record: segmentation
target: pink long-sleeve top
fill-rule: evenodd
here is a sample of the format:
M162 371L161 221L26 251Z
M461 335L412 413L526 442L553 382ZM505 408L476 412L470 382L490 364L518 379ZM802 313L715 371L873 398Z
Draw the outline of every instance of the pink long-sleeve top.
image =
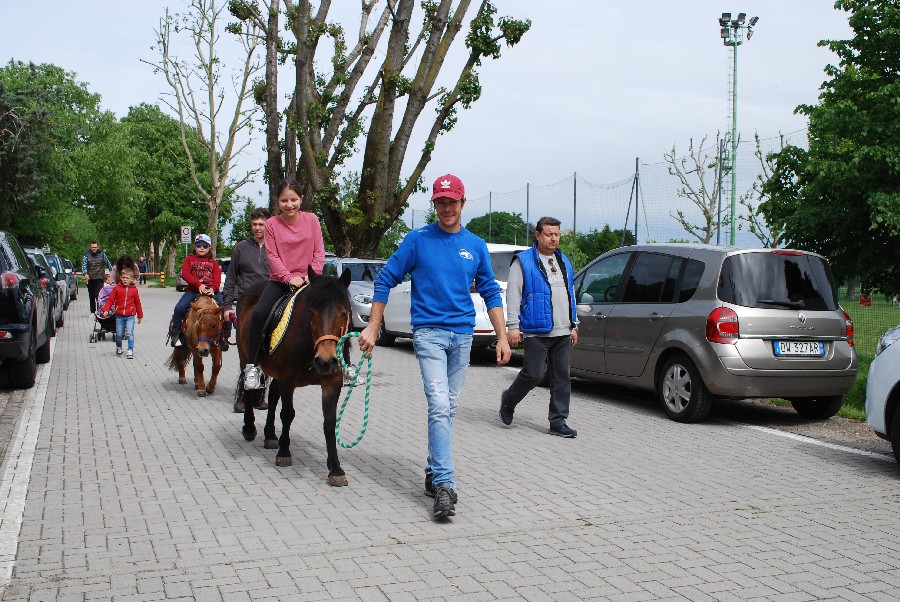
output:
M323 269L325 253L321 226L315 214L301 211L297 220L289 224L276 215L266 220L265 235L265 245L270 267L270 280L287 284L293 276L307 277L308 266L312 265L313 269L320 275Z

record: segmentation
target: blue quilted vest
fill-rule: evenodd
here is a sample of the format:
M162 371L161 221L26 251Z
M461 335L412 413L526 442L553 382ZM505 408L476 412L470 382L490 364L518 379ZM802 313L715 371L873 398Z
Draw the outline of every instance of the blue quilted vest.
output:
M519 252L517 256L523 271L523 291L519 314L520 330L525 333L536 334L549 333L553 328L552 292L535 244L531 249ZM573 286L574 274L573 269L567 257L557 250L555 256L559 264L564 267L563 275L566 285L569 300L571 327L576 325L576 315Z

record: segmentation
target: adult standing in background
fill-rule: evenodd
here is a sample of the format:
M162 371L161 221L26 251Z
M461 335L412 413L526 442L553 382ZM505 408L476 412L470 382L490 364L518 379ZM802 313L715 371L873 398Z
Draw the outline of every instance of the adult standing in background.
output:
M461 226L461 213L466 201L463 183L457 176L447 174L434 182L432 200L439 221L407 234L397 251L391 256L376 278L369 324L359 335L359 348L368 354L374 348L390 289L402 282L407 274L412 276L411 301L411 318L415 354L419 362L428 408L428 454L425 471L425 495L434 496L433 515L442 519L454 515L458 499L454 479L455 473L451 450L451 434L459 396L462 390L469 361L475 323L475 310L470 291L472 282L485 302L491 322L497 335L496 359L499 365L506 364L510 358L499 286L495 279L486 242Z
M146 284L147 280L146 274L149 272L149 266L148 262L145 257L141 255L138 261L138 266L140 274L139 279L139 284Z
M81 266L81 271L84 276L87 286L89 298L90 311L93 315L97 309L97 298L105 280L105 270L112 270L112 264L104 252L100 250L98 242L94 241L89 243L89 251L84 255Z
M255 285L268 282L270 273L269 264L265 246L265 233L266 221L271 215L266 208L254 208L250 215L252 236L236 244L232 251L230 266L225 279L224 292L225 319L230 322L236 320L235 307L241 295ZM234 406L234 411L241 414L244 410L243 393L243 373L238 376L238 394ZM265 397L261 395L255 409L267 409ZM245 327L249 327L250 316L244 316Z
M570 353L578 338L574 291L573 287L574 273L569 259L558 250L561 235L559 219L543 216L536 224L535 243L531 249L517 253L510 267L507 289L507 320L508 338L512 346L518 345L524 335L524 364L514 382L502 393L499 414L504 424L511 425L516 405L541 382L548 364L550 368L549 434L566 438L575 438L578 432L567 425L571 392L570 369Z

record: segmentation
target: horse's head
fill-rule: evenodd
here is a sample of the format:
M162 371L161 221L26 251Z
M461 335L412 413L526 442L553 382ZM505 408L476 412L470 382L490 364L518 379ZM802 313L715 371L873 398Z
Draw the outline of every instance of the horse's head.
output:
M187 328L189 338L196 337L196 351L202 357L207 357L212 349L217 345L223 324L223 308L218 306L213 298L207 296L202 296L191 303L193 323L189 322Z
M340 278L329 276L319 276L310 268L310 288L303 294L308 296L305 301L309 311L311 333L314 343L314 368L320 375L330 375L339 369L337 353L341 352L337 345L340 338L346 334L351 324L351 311L348 290L350 279L350 271L346 269Z

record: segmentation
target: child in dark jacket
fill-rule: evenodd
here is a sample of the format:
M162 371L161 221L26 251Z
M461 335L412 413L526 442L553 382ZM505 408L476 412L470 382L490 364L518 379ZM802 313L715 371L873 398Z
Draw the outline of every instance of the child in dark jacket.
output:
M135 275L132 269L127 268L122 270L119 276L119 281L108 298L103 308L103 312L109 312L114 305L116 318L116 331L115 340L117 356L123 356L122 341L123 337L127 337L128 342L127 359L133 359L134 347L134 324L136 315L138 323L142 323L143 313L137 286L134 283Z

